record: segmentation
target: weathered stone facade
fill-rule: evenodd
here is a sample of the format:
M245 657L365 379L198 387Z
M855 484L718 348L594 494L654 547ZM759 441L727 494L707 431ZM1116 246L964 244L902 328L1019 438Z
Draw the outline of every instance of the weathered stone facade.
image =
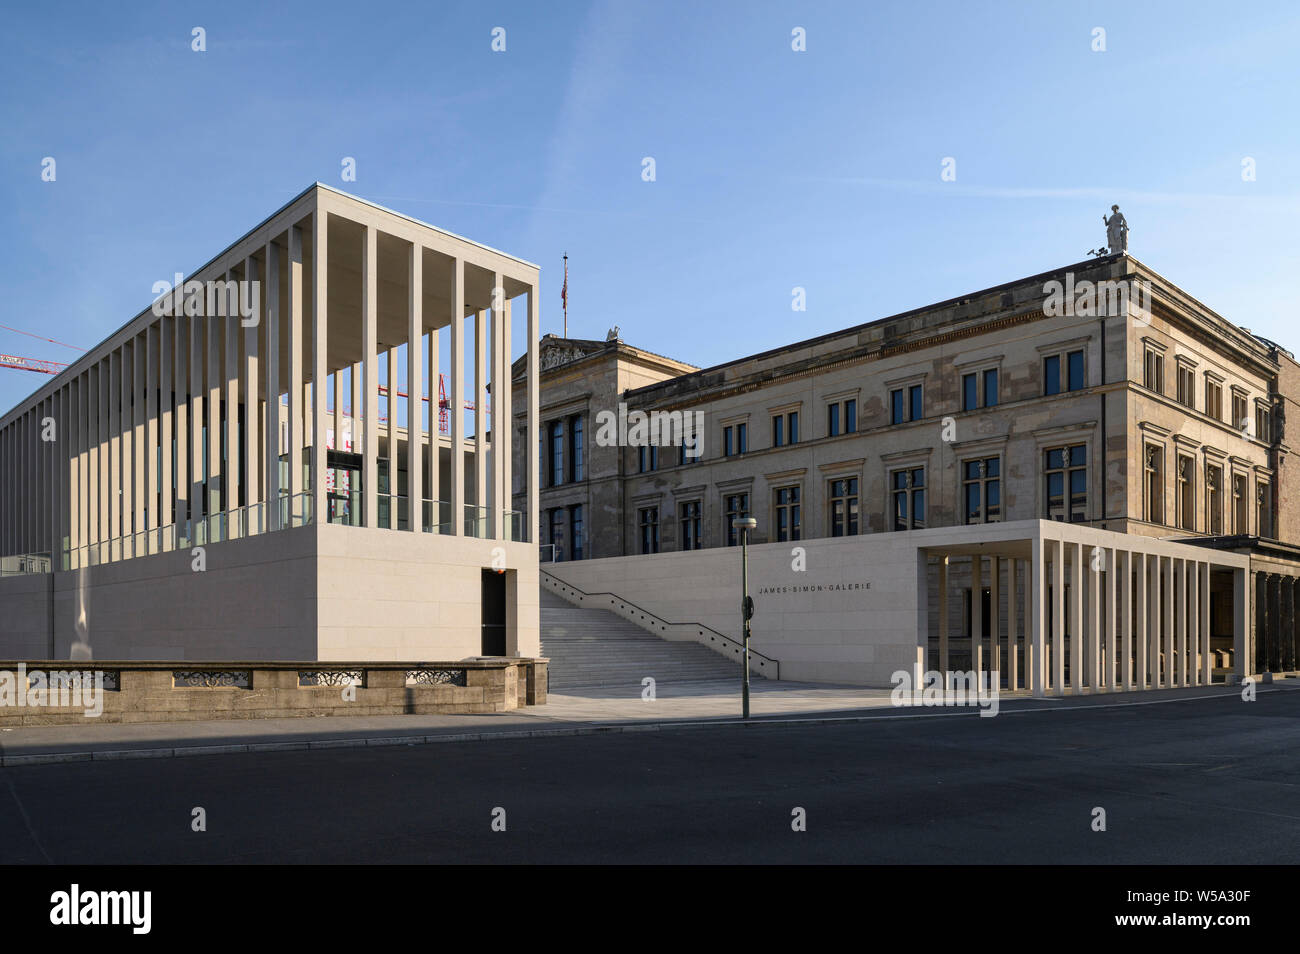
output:
M1075 519L1105 529L1161 536L1262 536L1300 544L1299 516L1278 508L1294 479L1287 468L1286 414L1300 391L1300 367L1288 353L1232 324L1131 256L1099 258L700 371L619 343L542 339L542 352L569 353L541 377L543 443L549 421L585 415L583 478L542 487L543 543L548 542L548 512L584 505L584 557L641 553L642 511L658 508L660 551L681 549L683 505L699 503L702 547L726 545L724 498L748 492L749 512L758 519L755 543L776 540L777 491L798 487L800 538L833 536L832 480L857 479L860 533L894 530L894 472L922 471L924 498L915 525L948 526L967 522L967 463L996 460L998 512L982 507L971 520L1049 517L1047 451L1080 446L1086 484ZM660 448L655 470L640 473L640 449L596 446L594 416L602 410L616 411L621 400L632 409L704 412L704 454L697 463L684 463L679 448ZM1117 302L1113 284L1086 314L1050 315L1049 282L1080 290L1088 283L1149 283L1150 301ZM797 413L799 439L776 446L773 417ZM996 404L966 407L963 392L974 375L976 405L985 404L986 370L996 374ZM745 453L725 456L725 427L746 424ZM1049 359L1059 355L1060 392L1048 393ZM844 434L843 401L855 401L856 430ZM902 422L893 422L890 392L903 391ZM909 389L921 386L920 416L912 420ZM831 435L831 404L840 404L839 435ZM1151 451L1155 494L1143 477ZM1232 493L1244 489L1249 497L1239 512ZM1149 354L1160 358L1159 369L1148 374ZM522 366L516 366L515 389L523 388ZM1232 419L1244 406L1247 423Z

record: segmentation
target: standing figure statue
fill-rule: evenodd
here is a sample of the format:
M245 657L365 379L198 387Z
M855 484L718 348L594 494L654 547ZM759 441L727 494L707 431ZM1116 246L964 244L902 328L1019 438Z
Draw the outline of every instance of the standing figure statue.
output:
M1116 254L1127 251L1128 229L1124 216L1120 213L1118 205L1112 205L1112 215L1108 217L1103 214L1103 221L1107 229L1107 241L1109 254Z

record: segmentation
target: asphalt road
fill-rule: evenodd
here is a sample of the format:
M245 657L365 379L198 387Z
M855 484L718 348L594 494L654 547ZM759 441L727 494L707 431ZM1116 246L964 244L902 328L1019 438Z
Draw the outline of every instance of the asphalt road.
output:
M0 863L178 863L735 862L1206 864L1300 863L1300 690L1261 691L1256 702L1220 698L1163 704L1002 714L995 718L889 719L856 724L745 728L727 727L520 740L24 766L0 769ZM805 809L807 831L792 831L792 809ZM193 808L206 810L206 832L192 831ZM1106 832L1092 831L1095 807L1105 809ZM505 809L505 831L491 830L495 808Z

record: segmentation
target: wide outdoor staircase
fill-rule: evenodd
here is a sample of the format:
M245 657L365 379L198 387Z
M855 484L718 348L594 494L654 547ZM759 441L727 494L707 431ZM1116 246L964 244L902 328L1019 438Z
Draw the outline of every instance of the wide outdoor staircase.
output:
M656 680L656 691L684 682L740 678L740 665L706 647L689 641L669 641L656 636L609 610L577 607L544 588L540 596L541 653L549 659L549 689L554 693L579 688L622 687L639 692L647 675Z

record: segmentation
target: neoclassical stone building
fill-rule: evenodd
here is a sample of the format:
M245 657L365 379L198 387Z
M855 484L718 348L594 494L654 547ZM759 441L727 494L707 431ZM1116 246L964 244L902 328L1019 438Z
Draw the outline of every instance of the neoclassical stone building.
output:
M695 368L621 342L541 339L540 455L543 559L565 561L724 547L736 543L729 521L741 513L758 518L753 543L782 543L998 522L1051 519L1136 537L1186 542L1250 556L1255 671L1296 670L1296 579L1300 574L1300 515L1284 506L1296 482L1287 429L1300 388L1300 367L1290 352L1225 319L1141 262L1123 253L1089 260L709 368ZM594 420L622 402L632 411L703 412L703 455L693 460L676 447L596 446ZM969 575L965 604L952 607L966 634L980 626L969 614ZM1227 597L1214 605L1225 640L1232 629ZM515 364L514 389L521 395L527 381L522 361ZM1232 590L1227 577L1210 588ZM527 489L516 479L516 502Z

